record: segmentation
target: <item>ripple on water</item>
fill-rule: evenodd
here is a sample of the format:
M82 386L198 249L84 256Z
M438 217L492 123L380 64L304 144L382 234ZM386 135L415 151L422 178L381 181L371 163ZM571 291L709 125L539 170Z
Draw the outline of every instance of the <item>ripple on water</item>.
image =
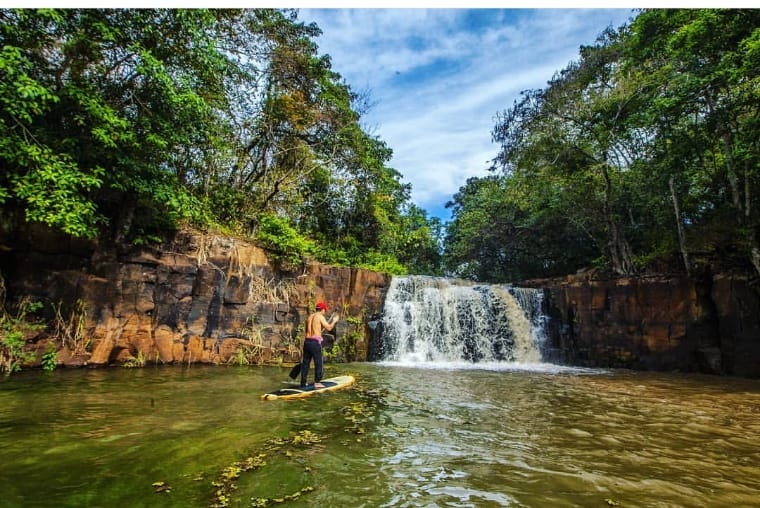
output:
M311 468L308 474L298 471L286 488L281 475L252 474L245 500L258 494L259 483L273 482L277 493L296 491L298 481L316 482L321 486L302 500L312 506L402 507L509 506L568 508L604 506L607 498L627 507L756 507L760 485L760 384L709 377L621 372L599 373L464 370L425 370L361 364L348 367L368 390L349 390L295 404L258 403L256 395L281 382L285 369L203 369L150 371L132 372L108 370L92 385L63 394L56 388L34 391L35 411L19 391L0 391L0 409L1 465L0 485L8 506L81 506L82 499L109 499L117 506L203 506L213 489L210 479L233 461L257 450L270 438L306 428L325 437L323 443L286 461ZM362 435L346 434L346 414L339 409L358 401L374 403L375 413L362 423ZM149 409L143 397L113 397L124 392L125 380L134 393L159 390L177 403ZM154 496L149 484L157 479L173 485L171 496ZM72 382L88 373L66 373ZM202 470L210 481L193 481ZM82 393L88 393L88 404L82 405ZM109 471L107 482L97 475ZM39 482L41 476L56 482Z
M510 506L514 503L514 499L507 495L502 493L476 490L471 488L456 486L446 486L444 487L434 487L427 490L427 493L434 496L441 496L455 499L460 502L456 504L445 503L446 506L469 507L476 507L483 506L482 502L494 503L499 506Z

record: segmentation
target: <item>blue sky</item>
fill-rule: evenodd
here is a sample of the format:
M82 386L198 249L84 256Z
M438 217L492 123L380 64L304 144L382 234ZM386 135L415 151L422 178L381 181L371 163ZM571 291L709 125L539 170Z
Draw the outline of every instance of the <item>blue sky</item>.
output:
M412 200L431 215L449 221L451 212L444 206L470 177L486 175L490 160L498 153L498 146L490 141L496 113L509 108L522 90L543 88L555 73L579 57L579 46L591 44L607 26L618 27L634 14L630 8L606 9L437 9L345 9L302 9L298 20L317 23L324 33L317 40L320 54L330 54L333 67L355 91L367 92L373 105L362 121L365 130L383 139L395 153L390 165L403 175L403 182L412 184Z

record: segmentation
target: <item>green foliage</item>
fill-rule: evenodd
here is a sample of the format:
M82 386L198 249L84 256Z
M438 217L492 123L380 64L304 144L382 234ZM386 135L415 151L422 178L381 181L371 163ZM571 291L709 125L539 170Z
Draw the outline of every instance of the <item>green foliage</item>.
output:
M267 249L274 253L276 258L291 264L297 264L303 261L306 256L313 250L313 243L304 237L294 228L289 223L287 219L270 214L266 214L260 218L260 223L255 235L256 240Z
M314 258L327 265L340 266L350 266L351 262L354 258L347 250L341 247L336 247L329 245L327 241L320 241L315 243Z
M406 267L393 255L375 251L368 251L362 256L358 262L352 262L351 264L360 268L386 273L392 275L404 275L408 273Z
M24 297L18 305L15 313L8 313L4 308L0 308L0 372L4 372L8 375L21 369L24 364L34 359L34 355L25 350L26 340L29 334L35 333L43 329L45 325L37 319L33 319L30 315L42 308L43 304Z
M24 210L26 220L41 222L75 236L96 237L109 222L118 227L117 238L146 237L130 234L135 210L155 209L172 221L188 207L178 186L174 154L191 142L195 151L205 148L197 143L208 138L198 126L211 126L212 110L225 95L213 94L223 76L207 73L207 68L219 69L220 54L211 52L203 41L187 46L184 41L205 33L197 28L206 26L212 34L217 20L202 11L150 11L94 9L90 10L5 10L0 13L4 27L0 34L0 68L9 70L0 86L0 158L8 170L5 178L0 178L4 201Z
M94 203L80 197L87 191L100 186L103 172L102 168L94 168L90 174L78 170L66 155L56 156L45 147L41 148L33 145L18 145L17 161L26 166L33 166L36 170L17 176L11 176L12 190L16 197L27 202L26 215L27 220L41 222L60 229L73 236L80 236L93 238L96 234L96 225L101 220L97 213ZM24 153L20 153L20 149L25 149Z
M46 350L43 354L41 360L41 365L44 371L50 372L56 369L57 365L57 351L56 346L54 342L49 342Z
M499 280L558 274L598 263L620 276L655 267L690 270L694 256L760 270L760 147L757 143L760 113L760 13L752 9L644 9L627 26L606 30L540 90L529 90L497 118L492 134L500 149L494 161L497 179L471 179L452 202L454 218L447 228L410 203L411 189L389 165L393 150L360 126L367 99L354 91L318 52L319 27L298 22L297 11L268 9L0 9L0 203L8 212L76 236L145 244L159 241L181 224L218 225L231 231L252 234L284 262L298 263L309 256L333 264L360 266L393 273L442 273L442 238L446 237L445 270L470 278Z
M0 82L0 104L7 115L13 120L19 124L23 122L31 122L34 118L43 114L48 108L49 104L58 102L58 98L40 83L36 82L29 74L33 66L32 62L23 55L22 48L9 45L4 45L0 50L0 72L4 75L4 79Z
M401 225L393 230L397 239L396 246L392 251L396 253L400 266L401 264L407 273L435 275L442 275L442 250L441 246L444 227L440 219L433 217L429 218L424 210L414 205L409 205L397 220Z
M98 220L94 204L85 198L85 194L92 189L99 187L102 182L103 168L96 167L89 171L82 171L71 156L65 152L57 153L52 147L38 143L33 126L62 99L33 77L34 64L24 53L20 47L4 44L0 50L0 72L4 77L0 82L0 132L0 160L8 161L11 171L4 177L0 177L0 203L6 203L11 196L26 202L27 220L39 221L76 236L94 236L94 227Z
M145 366L147 359L142 351L138 351L137 355L136 357L132 357L126 360L123 365L124 368L140 368Z
M21 370L22 363L30 360L32 355L24 351L25 341L22 333L17 329L4 330L0 339L0 370L8 374ZM4 323L2 325L4 329L7 325Z
M40 222L74 236L143 244L159 242L181 224L216 225L237 232L255 235L285 261L297 262L315 249L308 237L323 244L319 252L345 263L357 262L369 251L382 252L413 269L431 269L436 253L428 225L416 212L405 221L410 191L398 172L386 166L392 155L386 144L362 131L357 106L367 103L331 68L329 56L317 54L318 27L297 22L297 11L268 9L1 9L0 14L0 128L0 204L26 220ZM424 256L404 258L420 246Z
M230 359L231 362L239 366L244 366L249 365L248 355L244 348L240 346L236 351L234 355Z
M493 169L501 171L492 178L471 179L451 203L454 218L447 229L445 263L449 272L482 280L512 280L565 273L594 265L619 276L645 271L692 270L696 256L723 267L751 267L760 275L760 199L760 146L757 142L760 113L757 90L760 77L757 46L760 12L749 9L644 9L628 25L604 31L593 45L581 47L580 58L555 75L545 89L524 91L512 107L498 116L492 135L500 147Z
M364 340L364 309L360 314L354 316L347 314L344 318L348 326L346 331L339 340L338 345L340 353L339 361L350 362L357 360L357 345Z

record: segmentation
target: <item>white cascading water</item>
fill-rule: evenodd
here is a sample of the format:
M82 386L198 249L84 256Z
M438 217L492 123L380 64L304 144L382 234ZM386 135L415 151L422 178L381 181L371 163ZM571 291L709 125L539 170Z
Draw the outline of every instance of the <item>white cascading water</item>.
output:
M541 311L542 294L540 290L499 285L479 285L461 280L422 276L405 276L392 279L385 301L382 323L382 361L386 363L421 366L476 364L483 367L506 364L534 364L542 362L541 347L545 337L543 326L544 317Z

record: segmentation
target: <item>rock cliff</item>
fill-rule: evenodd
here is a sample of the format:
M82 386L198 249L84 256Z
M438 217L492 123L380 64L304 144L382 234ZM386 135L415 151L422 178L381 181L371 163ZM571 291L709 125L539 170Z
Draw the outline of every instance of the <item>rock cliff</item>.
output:
M30 227L13 241L13 248L0 253L0 269L4 276L9 300L29 296L44 303L42 319L56 323L54 333L43 333L29 339L29 346L37 351L38 362L49 341L58 345L58 363L66 366L161 363L270 363L299 361L304 319L317 301L324 300L343 316L333 333L338 346L331 357L339 362L366 358L367 344L365 328L369 319L380 311L390 278L384 274L358 269L330 267L314 263L288 269L273 264L263 250L244 241L213 235L184 231L159 247L122 250L77 240L36 227Z
M149 363L239 363L244 364L298 362L304 320L317 301L324 300L343 315L335 331L335 344L328 361L364 361L377 345L369 327L381 313L390 276L361 269L331 267L313 263L297 267L279 267L265 251L245 241L184 230L159 247L123 249L77 240L30 225L25 231L0 241L1 298L4 292L10 304L26 296L45 303L40 318L54 325L45 332L26 337L38 363L51 343L57 347L57 363L68 366L139 365ZM700 278L656 277L604 280L587 273L559 279L532 281L524 285L544 289L548 317L549 360L579 366L685 371L760 377L760 296L749 275L703 274Z
M701 278L665 277L646 277L631 279L596 280L582 275L548 281L532 281L531 286L545 288L552 358L565 364L595 367L620 367L644 370L672 370L734 375L748 377L760 377L760 296L747 275L718 275L704 274Z

